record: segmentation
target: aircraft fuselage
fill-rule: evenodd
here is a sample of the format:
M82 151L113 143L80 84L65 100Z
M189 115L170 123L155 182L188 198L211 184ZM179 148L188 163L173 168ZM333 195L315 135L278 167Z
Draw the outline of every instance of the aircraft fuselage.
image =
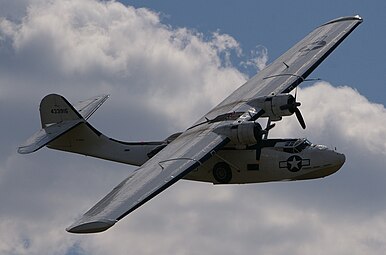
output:
M263 141L261 145L256 145L243 148L238 148L230 146L226 147L218 152L210 159L198 168L189 173L184 179L197 181L210 182L216 184L237 184L279 181L304 180L325 177L339 170L345 161L345 156L322 145L313 145L305 139L268 139Z
M338 171L345 161L345 156L322 145L313 145L306 139L262 139L259 144L244 146L229 144L215 154L198 168L186 175L183 179L221 184L257 183L261 182L310 179L323 177ZM172 135L163 141L149 142L123 142L112 139L92 130L86 124L82 124L49 144L49 148L75 153L132 165L140 166L156 154L176 138L180 133Z

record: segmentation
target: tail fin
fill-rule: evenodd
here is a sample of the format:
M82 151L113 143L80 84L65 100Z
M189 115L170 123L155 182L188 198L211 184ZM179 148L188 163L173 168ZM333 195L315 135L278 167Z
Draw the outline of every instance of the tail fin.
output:
M42 100L40 104L40 113L42 128L44 128L53 124L58 123L65 121L69 121L81 119L83 118L77 110L63 97L59 95L55 94L46 95Z
M62 96L55 94L50 94L43 98L40 104L40 113L42 129L29 138L23 145L19 147L18 152L22 154L30 153L36 151L64 134L78 125L87 121L83 118L88 118L94 112L95 112L108 97L107 95L95 97L81 102L74 107Z

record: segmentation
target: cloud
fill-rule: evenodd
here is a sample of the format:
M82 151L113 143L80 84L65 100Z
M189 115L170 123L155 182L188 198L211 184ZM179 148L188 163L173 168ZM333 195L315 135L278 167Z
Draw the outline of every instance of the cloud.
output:
M96 93L111 93L116 101L128 101L131 107L140 105L157 116L166 116L173 123L191 124L192 118L198 118L209 108L232 91L245 80L246 76L229 66L229 56L231 51L240 51L239 44L230 36L216 32L206 41L201 34L185 28L173 29L161 23L157 14L146 9L135 9L116 2L99 2L89 0L80 2L72 1L38 2L29 6L26 18L19 24L3 18L0 24L3 45L2 50L8 58L2 63L13 68L5 68L7 77L12 72L24 73L16 90L14 84L5 84L5 96L20 97L18 91L28 89L32 83L39 84L40 90L49 91L60 85L60 92L68 96L83 94L89 94L90 88ZM218 93L209 93L214 91L214 83L222 87ZM201 112L196 108L199 101ZM170 70L174 70L174 74L170 76ZM223 62L221 55L226 56Z
M243 61L239 64L242 66L246 68L251 67L257 69L254 71L259 71L265 68L267 64L268 60L268 49L265 47L261 45L259 45L255 47L255 49L250 51L250 56L248 60L247 61Z
M0 12L0 115L6 117L1 126L1 138L4 145L0 149L0 254L126 254L128 250L137 254L217 254L242 253L297 254L324 253L355 254L383 254L385 247L384 234L386 230L385 186L384 160L385 156L386 118L384 106L372 103L348 86L335 87L323 81L298 91L298 97L308 128L302 131L294 116L284 118L271 132L271 137L308 137L312 142L335 146L347 155L347 162L341 171L326 179L300 182L229 186L220 186L182 181L173 186L102 234L82 236L68 234L64 230L72 221L89 208L123 179L133 167L44 149L31 155L16 155L16 147L39 126L38 103L44 95L53 92L63 94L72 102L103 93L111 93L111 98L91 119L93 124L109 135L124 139L161 139L171 133L185 128L246 80L247 76L236 69L231 63L230 54L241 55L241 49L237 41L230 36L216 32L208 37L187 28L173 28L161 22L158 14L147 9L138 9L115 2L107 2L66 0L60 1L7 1ZM257 59L252 63L265 65L268 54L262 49L261 63Z

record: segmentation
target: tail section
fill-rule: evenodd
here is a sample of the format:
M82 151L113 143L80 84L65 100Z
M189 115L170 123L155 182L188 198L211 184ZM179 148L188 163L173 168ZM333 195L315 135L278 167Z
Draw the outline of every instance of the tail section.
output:
M91 99L83 101L74 107L62 96L55 94L50 94L43 98L40 104L40 113L42 129L30 137L23 145L19 147L18 152L22 154L31 153L38 150L56 139L82 123L86 122L83 116L87 118L100 107L100 106L108 97L107 95L103 96L95 97Z
M40 105L40 114L42 126L43 128L54 123L57 123L65 121L75 120L83 118L87 120L104 102L108 99L109 95L104 95L98 96L79 102L77 105L73 106L63 97L59 95L55 94L50 94L43 98Z
M32 153L45 146L52 149L75 153L128 164L140 166L156 153L169 143L169 139L163 141L149 142L124 142L115 140L105 136L98 131L86 121L107 99L108 95L99 96L82 101L73 106L62 96L54 94L50 94L43 98L40 104L40 112L42 129L30 137L23 145L19 147L18 152L22 154Z

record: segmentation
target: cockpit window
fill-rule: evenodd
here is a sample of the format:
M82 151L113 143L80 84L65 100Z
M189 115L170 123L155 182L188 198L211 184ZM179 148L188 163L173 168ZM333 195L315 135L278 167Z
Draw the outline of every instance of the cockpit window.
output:
M302 151L306 148L312 145L307 139L304 139L300 144L295 147L295 149L297 152L301 152Z
M297 142L295 141L287 141L285 144L286 147L291 147Z
M297 140L289 140L284 143L278 143L275 147L277 148L275 149L281 150L288 153L299 153L308 147L312 145L313 144L306 139L299 139Z

